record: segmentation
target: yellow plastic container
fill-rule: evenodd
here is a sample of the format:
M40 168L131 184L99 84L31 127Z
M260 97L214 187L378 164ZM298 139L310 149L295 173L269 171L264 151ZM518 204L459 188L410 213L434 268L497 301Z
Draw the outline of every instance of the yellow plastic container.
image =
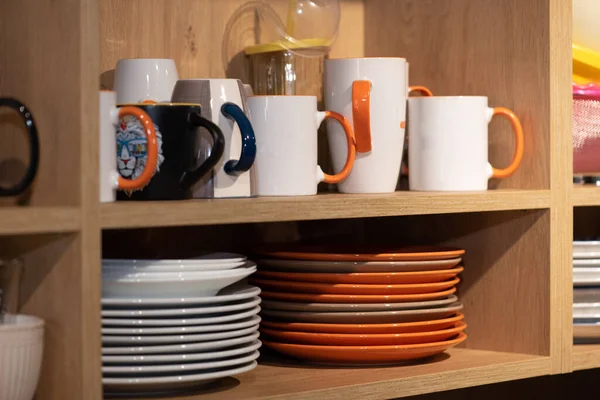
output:
M573 70L573 74L572 78L574 83L579 84L584 84L592 82L596 83L600 83L600 53L573 43L572 46Z

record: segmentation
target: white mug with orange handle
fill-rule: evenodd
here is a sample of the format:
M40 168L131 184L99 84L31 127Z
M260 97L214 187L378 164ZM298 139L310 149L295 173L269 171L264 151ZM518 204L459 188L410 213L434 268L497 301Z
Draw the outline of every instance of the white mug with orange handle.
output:
M131 191L140 189L147 185L155 173L158 157L158 142L153 122L146 112L137 107L116 107L116 93L112 91L100 91L100 202L115 202L117 189ZM145 156L131 161L136 163L135 168L140 170L140 175L133 179L127 179L119 175L117 168L117 147L116 128L119 120L126 116L131 116L139 121L139 129L129 133L130 137L129 145L134 146L138 153L145 153Z
M488 180L492 178L506 178L512 175L520 165L524 150L524 140L522 126L514 112L502 107L488 108L488 97L478 96L443 96L439 97L417 97L408 99L408 107L410 126L409 155L409 182L410 190L425 191L483 191L488 189ZM501 169L492 167L488 160L488 125L494 116L502 116L508 119L514 133L514 151L512 161L509 166Z
M422 86L408 87L408 64L404 58L350 58L325 60L325 76L324 80L325 108L342 114L351 121L356 139L356 148L357 154L354 167L348 178L338 186L340 192L349 193L387 193L395 191L401 168L406 122L406 102L410 91L418 91L431 96L431 91ZM346 148L340 128L330 123L328 127L328 136L330 144L330 152L334 168L339 168L344 160Z
M289 196L312 195L317 194L317 185L321 182L339 184L348 177L354 164L356 154L354 134L348 121L340 114L328 111L317 111L317 96L251 96L247 100L250 118L255 132L257 152L251 172L252 195L265 196ZM325 119L334 120L342 129L346 151L342 165L337 169L338 173L331 175L325 174L317 163L318 147L318 128Z

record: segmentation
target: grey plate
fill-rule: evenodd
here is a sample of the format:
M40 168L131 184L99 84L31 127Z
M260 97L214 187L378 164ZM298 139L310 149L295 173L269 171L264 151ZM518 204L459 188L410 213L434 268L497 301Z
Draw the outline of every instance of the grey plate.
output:
M210 352L189 353L166 355L103 355L102 360L103 364L108 364L112 365L121 364L127 365L158 364L177 364L185 362L191 362L227 358L249 353L260 348L262 344L259 340L235 346L231 348L220 349L215 351Z
M321 312L350 311L382 311L405 310L441 307L454 303L458 300L457 296L451 295L444 299L418 302L392 303L376 303L372 304L346 303L299 303L268 300L263 300L262 305L262 309L290 311Z
M257 263L260 269L269 270L291 271L302 272L319 272L340 273L363 272L400 272L421 271L440 270L453 268L460 263L461 257L452 259L431 261L385 261L363 262L321 261L288 260L272 259L267 259L261 260Z
M162 377L128 377L112 378L102 377L105 394L118 395L122 393L133 393L137 396L142 396L162 394L167 394L173 391L177 391L195 387L209 383L219 378L231 376L243 373L254 369L257 365L256 360L250 363L239 367L219 369L212 370L198 374L185 374Z
M103 335L102 340L103 346L122 345L137 345L172 344L183 343L204 342L220 340L245 336L254 332L258 331L259 324L245 328L231 331L202 333L196 334L170 335L156 335L134 336L127 335L123 336L117 335Z
M350 323L354 324L367 323L377 324L384 323L395 323L412 322L430 320L434 320L448 317L463 309L462 303L455 303L447 307L413 310L387 311L347 312L307 312L285 311L262 310L261 315L265 320L281 320L301 322L332 323Z
M195 316L219 313L225 313L252 308L260 304L261 299L255 295L254 297L233 303L217 304L212 304L202 307L161 308L150 309L146 308L136 309L103 309L101 313L104 318L116 317L117 318L137 318L160 317L180 317Z
M224 314L212 314L204 316L201 318L187 318L183 319L173 318L148 318L144 319L126 318L102 318L102 326L109 326L132 327L164 327L185 326L200 325L219 324L238 320L251 317L259 313L261 309L259 305L249 310L245 310Z
M102 347L102 355L132 355L151 354L158 355L177 354L193 352L209 351L213 351L241 344L255 341L259 336L259 332L244 337L206 342L182 344L162 345L137 346L129 347L124 346L110 347Z

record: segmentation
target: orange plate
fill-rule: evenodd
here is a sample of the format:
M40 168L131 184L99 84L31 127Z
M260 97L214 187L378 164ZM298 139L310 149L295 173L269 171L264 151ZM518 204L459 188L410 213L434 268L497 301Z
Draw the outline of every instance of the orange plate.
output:
M408 284L433 283L445 281L453 278L464 270L461 266L452 269L427 271L367 273L315 273L293 272L264 271L260 270L253 275L254 277L275 280L295 281L325 283L346 284Z
M418 344L437 342L444 341L456 336L460 332L464 331L467 326L464 322L459 322L452 327L442 330L423 332L392 334L343 334L321 333L311 333L295 331L275 330L266 328L261 325L260 332L279 342L288 343L294 343L320 345L364 346L395 345Z
M421 344L386 346L321 346L301 344L294 344L275 342L262 339L263 345L290 356L306 360L310 362L334 364L351 364L355 365L376 364L388 364L419 359L435 355L440 353L463 342L468 337L463 333L459 333L457 337L450 340L431 343Z
M303 332L331 333L354 334L390 334L403 333L426 332L451 328L456 323L464 319L463 313L458 313L454 316L437 320L402 323L386 324L337 324L315 323L287 322L272 321L261 319L261 327L281 330Z
M375 295L388 294L392 295L401 294L413 294L430 293L448 289L454 287L460 280L456 277L448 281L433 283L409 284L387 285L355 284L337 284L306 282L291 282L279 280L275 280L257 279L252 277L249 282L258 286L263 290L283 290L296 293L338 294Z
M257 253L274 258L305 260L348 261L414 261L441 260L459 257L465 253L463 249L434 246L414 246L390 250L379 247L366 248L362 246L366 253L356 253L347 247L324 246L318 247L296 246L285 251L260 251Z
M275 292L262 291L261 298L297 302L312 302L335 303L368 303L422 301L427 300L440 299L456 292L456 288L452 287L451 289L437 292L416 294L382 295L361 295L339 294L322 294Z

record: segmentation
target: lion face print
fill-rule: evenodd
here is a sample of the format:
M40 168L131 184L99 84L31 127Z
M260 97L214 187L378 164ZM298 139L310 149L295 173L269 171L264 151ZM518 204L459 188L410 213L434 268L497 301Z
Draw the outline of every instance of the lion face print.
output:
M126 117L121 120L116 134L117 144L117 165L120 175L128 179L135 179L140 176L145 167L147 159L147 143L142 124L136 118L130 117ZM162 148L162 136L157 125L154 124L157 138L158 156L155 173L160 170L160 166L164 160Z

